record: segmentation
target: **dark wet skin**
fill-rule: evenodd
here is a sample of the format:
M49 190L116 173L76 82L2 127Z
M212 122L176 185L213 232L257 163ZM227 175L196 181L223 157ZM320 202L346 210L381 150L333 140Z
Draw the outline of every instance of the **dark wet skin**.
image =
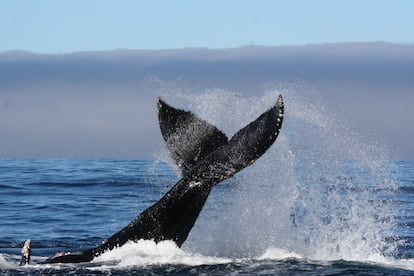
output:
M43 263L72 263L89 262L104 252L123 245L127 242L143 239L156 241L172 240L180 247L185 241L204 205L213 186L222 181L232 176L244 168L254 163L276 140L283 122L284 108L283 100L280 95L276 104L238 132L229 141L225 134L212 125L187 111L176 109L158 98L158 115L161 132L173 159L181 170L183 177L156 203L145 210L125 227L104 241L98 247L71 253L60 252Z

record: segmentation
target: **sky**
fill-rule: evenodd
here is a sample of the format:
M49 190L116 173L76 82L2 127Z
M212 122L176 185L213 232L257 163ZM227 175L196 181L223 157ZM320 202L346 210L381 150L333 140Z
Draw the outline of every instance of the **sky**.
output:
M253 95L259 97L273 89L291 90L295 93L320 93L323 102L331 102L336 110L344 110L344 117L355 123L358 132L376 135L380 141L402 150L398 158L414 158L412 139L414 135L414 82L412 76L414 69L414 1L408 0L285 0L214 0L198 1L184 0L116 1L94 0L0 0L0 153L0 157L146 157L161 144L155 108L156 97L170 91L172 101L184 90L188 89L197 94L216 88L239 93L247 97ZM110 51L115 49L154 50L161 51ZM383 110L396 110L383 118ZM37 54L20 53L14 50L30 51ZM213 49L190 49L192 47ZM177 51L167 50L189 48Z
M77 0L56 1L52 0L27 1L23 0L0 0L0 52L15 50L22 50L40 53L68 53L82 51L95 51L119 49L166 49L190 47L231 48L247 45L260 45L273 46L365 41L373 42L380 41L395 43L414 43L414 1L406 0L338 0L334 1L322 0L303 1L297 0L282 1L274 0L219 0L199 1L179 0L121 1L89 0L85 1Z

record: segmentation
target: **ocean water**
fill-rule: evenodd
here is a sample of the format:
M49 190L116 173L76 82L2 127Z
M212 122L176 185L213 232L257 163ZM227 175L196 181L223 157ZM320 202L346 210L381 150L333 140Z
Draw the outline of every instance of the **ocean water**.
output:
M180 249L169 241L161 242L143 241L131 242L98 257L90 263L76 264L37 264L59 251L73 251L94 246L123 227L139 213L159 199L180 178L163 147L150 159L0 159L0 274L21 274L131 275L144 274L202 274L353 275L414 275L414 215L414 161L392 159L388 149L353 131L345 121L337 118L316 101L285 92L286 112L282 132L275 143L257 162L214 188L188 239ZM278 91L271 91L262 97L246 99L234 93L214 91L198 95L179 94L175 92L164 96L189 109L216 125L230 136L277 100ZM19 268L20 249L26 239L32 240L32 264Z

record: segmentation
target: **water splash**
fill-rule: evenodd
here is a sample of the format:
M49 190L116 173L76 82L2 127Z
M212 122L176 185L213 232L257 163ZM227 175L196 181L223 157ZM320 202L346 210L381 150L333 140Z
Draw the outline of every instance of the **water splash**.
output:
M302 259L303 257L293 252L290 252L283 249L276 248L270 247L260 256L257 258L255 259L260 260L275 260L294 259Z
M386 168L389 164L388 152L364 136L352 131L352 123L338 118L315 95L288 90L267 92L261 97L244 98L237 93L215 89L198 94L166 90L164 97L176 105L188 108L223 130L229 137L275 102L281 91L286 104L286 112L281 134L269 151L252 166L239 173L236 177L218 186L214 191L202 215L190 235L186 247L201 253L222 256L251 257L258 256L273 246L311 259L326 260L342 259L362 261L394 254L397 244L389 241L395 227L391 196L396 187ZM214 197L221 198L215 202Z
M109 267L123 268L130 267L142 267L154 265L163 265L167 264L195 266L204 265L222 264L231 262L233 260L226 258L221 258L205 256L188 252L181 249L172 241L164 241L157 243L150 240L140 240L136 242L129 242L121 247L105 253L98 257L92 262Z
M7 260L3 254L0 254L0 268L3 269L10 269L15 267L16 265L17 264L13 263L9 260Z

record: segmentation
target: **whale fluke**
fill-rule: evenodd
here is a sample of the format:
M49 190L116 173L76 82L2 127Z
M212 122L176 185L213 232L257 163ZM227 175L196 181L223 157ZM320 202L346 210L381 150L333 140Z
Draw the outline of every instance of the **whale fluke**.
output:
M131 240L136 241L142 239L153 240L157 242L164 240L172 240L180 247L185 241L206 201L213 186L232 176L244 168L254 163L271 146L278 136L283 121L284 109L283 99L280 95L275 105L239 131L229 141L225 134L212 125L196 116L190 112L174 108L159 98L158 103L158 115L161 132L173 159L181 169L183 176L159 201L145 210L121 230L102 242L98 247L73 253L63 253L49 259L44 263L70 263L91 261L95 257L106 251L122 245Z
M157 102L158 112L159 124L162 135L170 152L171 157L175 161L183 176L187 174L190 170L203 160L212 152L223 145L228 144L228 137L214 126L205 121L200 119L193 113L172 107L159 97Z

